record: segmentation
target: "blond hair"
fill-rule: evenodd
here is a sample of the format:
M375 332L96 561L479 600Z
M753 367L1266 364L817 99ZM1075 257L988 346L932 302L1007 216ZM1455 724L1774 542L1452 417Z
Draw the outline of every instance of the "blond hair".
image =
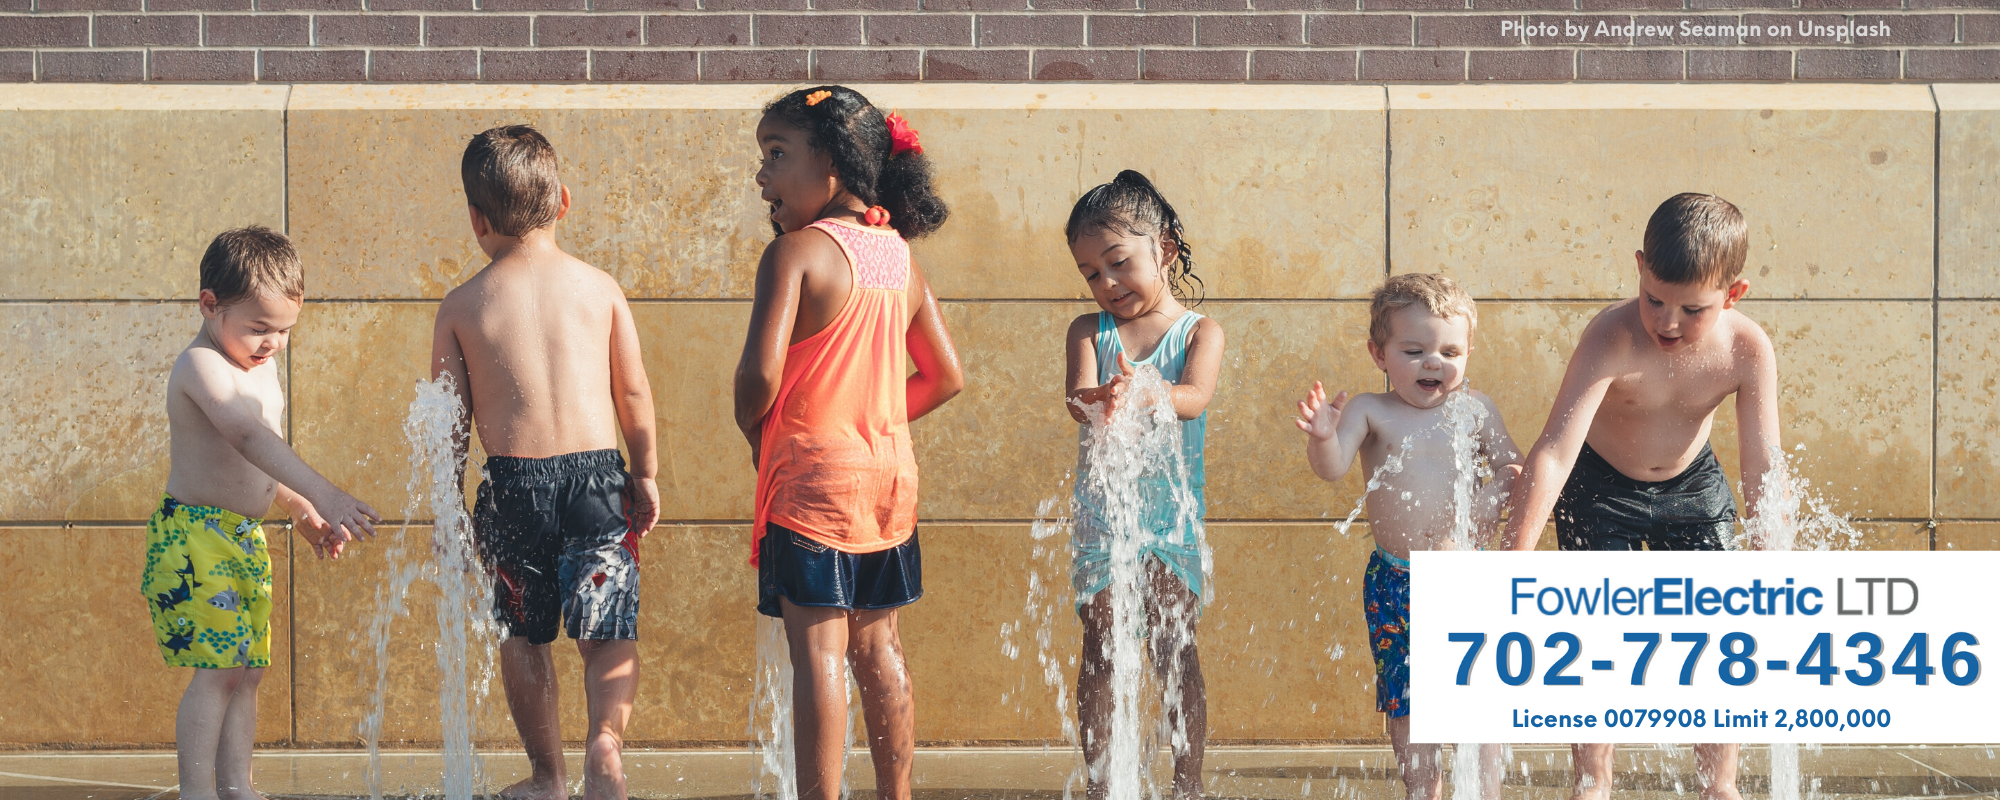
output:
M1391 334L1389 318L1394 312L1419 303L1431 314L1440 318L1465 317L1469 328L1477 327L1477 315L1473 299L1458 283L1441 274L1423 273L1410 273L1392 276L1372 294L1370 309L1370 339L1379 347L1385 347Z
M260 225L227 230L214 238L201 259L199 270L199 288L213 292L219 304L226 306L253 296L264 295L302 301L304 295L302 266L295 247L285 235Z
M1740 276L1745 264L1747 252L1747 226L1739 209L1720 197L1698 193L1682 193L1670 198L1657 207L1646 227L1643 243L1647 267L1654 277L1666 283L1680 285L1703 285L1725 289Z

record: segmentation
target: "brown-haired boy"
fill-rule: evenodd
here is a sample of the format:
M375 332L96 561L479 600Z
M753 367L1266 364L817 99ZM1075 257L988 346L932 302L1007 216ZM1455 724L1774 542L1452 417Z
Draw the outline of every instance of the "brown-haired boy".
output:
M300 459L280 434L286 396L275 358L286 347L303 302L303 274L296 251L285 236L260 226L225 231L210 244L200 264L201 330L176 361L167 386L171 465L164 498L147 524L148 550L141 590L151 608L156 640L168 666L196 668L175 717L180 789L182 798L240 800L259 797L252 788L250 758L256 730L256 693L264 670L270 663L271 563L260 517L277 499L288 509L318 556L338 556L346 541L373 534L374 510L336 487Z
M566 798L567 794L551 647L560 627L576 641L583 660L589 717L584 786L586 798L625 797L621 740L637 690L636 625L639 585L637 542L658 520L654 410L631 312L618 284L606 273L562 252L551 228L570 208L570 192L557 180L557 156L547 139L527 125L490 129L471 139L460 168L473 232L491 263L444 298L435 323L432 375L450 375L488 456L473 515L474 534L495 577L495 613L509 633L499 648L508 704L532 765L532 775L501 793L512 798ZM634 466L629 474L617 449L621 432Z
M1527 457L1521 488L1514 493L1507 540L1515 550L1533 549L1552 510L1562 550L1721 550L1732 533L1737 512L1731 487L1708 443L1714 411L1729 394L1736 394L1744 507L1754 517L1779 445L1775 356L1768 335L1753 321L1733 308L1750 287L1740 276L1747 252L1746 226L1736 206L1711 195L1684 193L1664 201L1650 218L1637 260L1640 295L1603 310L1586 328L1572 356L1544 432ZM1736 744L1695 745L1701 794L1707 800L1735 800ZM1576 798L1608 798L1612 777L1612 744L1575 744Z

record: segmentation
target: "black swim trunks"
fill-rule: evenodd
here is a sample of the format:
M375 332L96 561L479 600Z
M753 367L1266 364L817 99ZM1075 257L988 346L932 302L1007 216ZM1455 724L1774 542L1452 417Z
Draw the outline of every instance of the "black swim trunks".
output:
M1722 550L1725 539L1732 537L1736 515L1734 496L1728 480L1708 445L1680 475L1655 483L1625 477L1585 443L1553 511L1561 550L1638 550L1642 548L1653 550Z
M488 457L485 480L478 488L472 523L482 556L495 576L494 598L496 618L515 636L525 636L532 645L552 643L560 626L572 639L635 640L639 594L638 537L628 518L628 473L618 450L597 450L544 458Z
M874 553L854 554L842 552L777 524L768 522L759 557L759 612L769 617L782 617L781 597L803 607L834 607L859 611L892 609L915 602L923 595L920 549L916 532L898 546Z

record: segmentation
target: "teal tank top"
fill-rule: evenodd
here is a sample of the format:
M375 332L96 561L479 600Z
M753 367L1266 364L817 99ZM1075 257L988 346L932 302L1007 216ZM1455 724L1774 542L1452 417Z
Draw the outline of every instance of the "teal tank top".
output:
M1174 322L1153 352L1143 359L1128 358L1134 365L1149 364L1159 371L1164 379L1176 385L1181 383L1186 364L1187 345L1193 328L1204 317L1190 309ZM1204 505L1205 472L1203 455L1206 425L1206 411L1194 419L1181 421L1183 460L1189 471L1189 486L1198 504ZM1100 310L1095 344L1099 386L1119 373L1117 358L1125 350L1116 329L1116 317ZM1162 533L1174 527L1181 517L1172 506L1172 493L1168 491L1147 491L1149 518L1157 523L1154 527ZM1086 484L1087 466L1083 458L1083 444L1088 434L1088 426L1079 425L1078 488ZM1102 520L1102 511L1093 507L1092 500L1079 491L1077 495L1081 512ZM1167 476L1148 477L1144 481L1166 489ZM1195 518L1200 519L1205 509L1197 508Z

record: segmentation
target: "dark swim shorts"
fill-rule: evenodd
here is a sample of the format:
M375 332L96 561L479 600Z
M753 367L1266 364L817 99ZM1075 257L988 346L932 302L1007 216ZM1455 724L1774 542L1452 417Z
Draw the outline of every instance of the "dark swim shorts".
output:
M1621 474L1585 443L1553 511L1561 550L1638 550L1643 548L1653 550L1722 550L1725 538L1732 537L1736 513L1731 485L1708 445L1680 475L1658 482L1639 481Z
M1363 588L1364 610L1370 636L1370 646L1377 673L1377 709L1392 718L1409 716L1410 710L1409 683L1409 581L1408 562L1388 555L1378 547L1367 564Z
M482 556L495 576L494 598L496 618L506 625L511 636L525 636L532 645L550 644L561 626L572 639L635 640L639 594L638 537L628 518L628 475L618 450L597 450L544 458L488 457L485 480L478 489L472 523Z
M863 554L844 553L777 524L768 522L759 560L759 612L769 617L782 617L781 597L801 607L834 607L858 611L893 609L914 602L923 595L919 542L915 531L905 542L887 550Z

